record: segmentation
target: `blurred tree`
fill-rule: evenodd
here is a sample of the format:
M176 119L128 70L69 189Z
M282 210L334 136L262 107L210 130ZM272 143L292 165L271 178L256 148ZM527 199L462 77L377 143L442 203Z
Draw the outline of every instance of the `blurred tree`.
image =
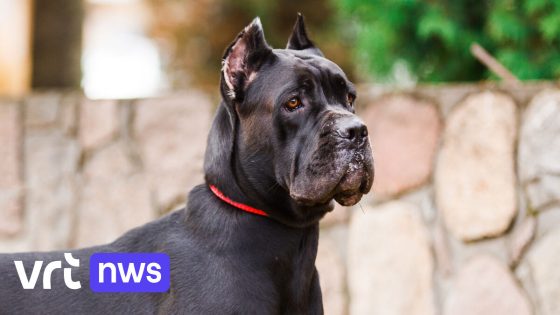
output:
M82 0L34 0L33 4L32 74L32 88L79 88L81 79L81 64L82 26L84 13Z
M487 1L469 0L446 1L442 0L425 1L415 0L384 0L380 1L358 0L332 0L339 10L341 20L352 21L347 24L356 42L354 53L358 63L364 65L364 72L379 81L394 81L395 66L404 63L409 71L420 81L473 81L491 77L490 73L470 55L469 48L472 42L478 42L521 79L552 79L560 77L560 0L491 0Z
M274 48L284 48L296 19L297 12L302 12L306 19L306 24L311 37L327 56L342 66L350 76L352 71L350 43L338 33L339 26L336 22L336 14L328 1L314 0L261 1L251 0L230 1L226 0L204 0L200 1L188 0L149 0L154 13L152 35L160 44L161 50L166 54L165 59L173 88L179 88L193 84L204 89L217 92L222 53L227 46L243 28L256 16L261 17L267 40Z

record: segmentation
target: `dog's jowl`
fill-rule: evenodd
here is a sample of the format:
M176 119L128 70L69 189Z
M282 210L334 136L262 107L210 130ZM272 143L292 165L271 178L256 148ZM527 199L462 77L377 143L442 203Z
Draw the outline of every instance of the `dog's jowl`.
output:
M356 89L338 66L326 58L307 36L302 17L298 17L286 49L273 49L266 42L261 24L258 18L241 31L225 51L222 63L220 87L222 98L209 134L204 164L205 182L189 192L187 206L158 220L132 230L108 245L61 252L0 254L0 314L322 314L322 297L315 263L319 234L318 222L328 212L333 210L335 201L346 206L354 205L370 190L373 180L373 163L367 128L354 112ZM98 270L107 270L107 275L101 274L103 281L111 279L127 287L129 292L98 292L90 282L90 257L96 253L127 253L126 260L137 264L124 266L121 258L112 265L106 262ZM134 278L149 286L168 275L162 292L136 290ZM168 264L145 261L146 253L161 253L169 257ZM34 279L36 286L22 286L16 265L27 280ZM67 254L79 261L79 265L68 265L62 258ZM79 289L67 287L70 271L72 281L81 283ZM48 273L49 287L43 285ZM108 254L93 257L113 257Z

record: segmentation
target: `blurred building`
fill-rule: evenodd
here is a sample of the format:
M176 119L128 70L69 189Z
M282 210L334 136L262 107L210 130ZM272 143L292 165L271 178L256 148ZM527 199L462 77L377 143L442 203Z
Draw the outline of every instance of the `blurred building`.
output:
M0 0L0 66L0 94L16 95L28 92L32 87L43 88L75 88L81 86L89 98L133 98L154 96L170 90L180 90L194 86L213 93L217 93L222 52L238 33L257 15L262 18L267 40L273 47L280 48L285 47L298 11L304 13L309 32L327 56L342 66L351 77L353 72L348 38L342 37L336 23L334 10L329 2L315 0L299 1L238 1L216 0L195 1L191 0L162 1L150 0L85 0L81 3L70 0L57 0L35 2L31 0Z
M0 95L23 95L31 90L32 84L41 87L72 87L65 83L69 79L63 78L61 85L56 78L58 72L71 67L82 68L81 86L89 98L124 98L154 96L165 87L165 79L162 70L160 53L156 44L147 36L150 26L150 11L143 0L88 0L84 2L85 17L81 26L80 21L62 27L78 27L83 34L82 55L75 60L57 60L63 50L56 51L56 39L67 40L67 32L60 32L60 24L53 26L54 32L44 34L40 28L33 34L34 17L46 12L45 8L35 6L32 0L0 0ZM37 58L35 62L47 65L34 70L41 73L41 80L32 80L32 58ZM47 36L42 43L36 36ZM64 1L57 1L60 5L64 6ZM40 23L50 23L44 19ZM43 50L51 50L42 55ZM70 65L75 61L78 65ZM63 10L61 14L69 13ZM65 20L62 15L59 20Z
M161 92L165 85L165 79L162 69L160 53L156 44L147 35L150 25L150 12L144 0L87 0L86 15L84 26L84 50L82 59L83 73L82 85L87 96L91 98L133 98L153 96Z

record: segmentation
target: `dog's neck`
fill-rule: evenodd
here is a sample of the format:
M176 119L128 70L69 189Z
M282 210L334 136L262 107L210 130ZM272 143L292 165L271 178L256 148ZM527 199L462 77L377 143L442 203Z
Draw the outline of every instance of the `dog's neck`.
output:
M237 167L235 160L235 154L237 149L235 144L236 140L235 138L238 121L236 116L230 113L222 101L218 108L208 138L207 146L204 163L205 177L207 185L214 185L229 198L237 202L249 205L256 207L254 198L245 192L246 188L242 189L242 183L238 180Z
M274 284L275 291L282 295L282 300L291 301L299 305L305 305L311 294L318 246L319 232L319 224L301 228L296 228L281 224L269 218L244 212L223 201L215 196L210 190L208 186L198 186L190 192L185 221L187 231L195 231L196 239L202 241L201 246L209 251L215 252L217 256L224 257L232 255L240 259L240 266L247 266L251 273L266 273Z

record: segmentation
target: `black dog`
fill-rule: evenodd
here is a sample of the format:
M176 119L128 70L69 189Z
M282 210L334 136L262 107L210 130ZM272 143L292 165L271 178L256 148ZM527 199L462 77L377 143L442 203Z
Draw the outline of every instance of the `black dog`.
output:
M319 235L318 221L334 207L333 199L344 205L354 205L371 188L373 177L373 162L365 125L354 115L355 89L338 66L325 58L307 37L302 19L299 15L286 49L271 49L267 44L258 18L243 30L226 50L221 75L222 99L209 134L205 162L206 183L190 191L187 208L130 231L111 244L70 251L80 262L80 267L73 269L72 280L81 282L82 289L73 290L65 286L62 268L52 272L52 289L42 289L40 280L34 290L23 290L13 262L21 259L29 276L34 261L64 261L63 252L7 254L0 256L0 314L322 314L322 299L315 262ZM170 256L171 287L166 293L93 293L89 287L89 256L97 252L164 252Z

